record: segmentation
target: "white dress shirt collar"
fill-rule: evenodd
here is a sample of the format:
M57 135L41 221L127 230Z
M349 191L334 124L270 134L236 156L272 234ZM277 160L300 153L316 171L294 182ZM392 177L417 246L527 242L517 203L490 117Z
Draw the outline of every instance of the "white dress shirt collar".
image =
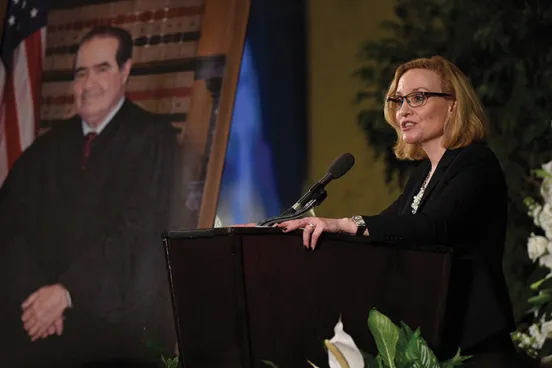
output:
M123 96L115 107L109 114L103 122L96 127L95 128L91 126L83 120L81 121L82 123L82 127L84 137L85 136L90 133L94 132L99 135L105 128L122 106L125 100L125 97Z

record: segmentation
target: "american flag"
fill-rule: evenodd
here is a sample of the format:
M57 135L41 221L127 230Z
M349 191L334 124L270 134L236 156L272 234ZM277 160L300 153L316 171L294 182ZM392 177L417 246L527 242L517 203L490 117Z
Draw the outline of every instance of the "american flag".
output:
M40 107L40 98L42 67L45 50L46 23L47 19L45 0L9 0L4 25L4 29L0 46L0 186L5 179L9 170L22 152L32 143L36 136L38 127Z

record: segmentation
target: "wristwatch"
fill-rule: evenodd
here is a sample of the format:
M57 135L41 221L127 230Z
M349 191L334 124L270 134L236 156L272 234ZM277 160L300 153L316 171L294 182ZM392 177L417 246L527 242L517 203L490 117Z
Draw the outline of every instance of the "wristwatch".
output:
M350 217L357 226L357 231L355 235L358 236L363 235L367 228L366 224L362 216L357 215Z

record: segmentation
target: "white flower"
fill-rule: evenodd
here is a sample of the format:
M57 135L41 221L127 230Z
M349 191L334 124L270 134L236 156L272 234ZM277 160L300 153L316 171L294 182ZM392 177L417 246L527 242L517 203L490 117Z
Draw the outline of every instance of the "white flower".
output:
M552 177L546 177L542 182L540 190L541 195L544 199L548 203L552 202Z
M547 321L541 324L541 334L545 336L548 339L552 338L552 321Z
M546 237L550 239L552 238L552 205L549 203L545 203L538 217L539 226L540 226L545 232Z
M361 353L351 336L346 333L343 329L343 324L340 319L334 328L334 335L331 340L325 340L325 344L328 349L328 359L330 368L364 368L364 360Z
M518 331L512 333L511 337L514 342L520 348L525 349L530 348L534 339L532 338L528 335L522 332Z
M532 234L531 237L529 237L527 246L529 258L534 262L540 257L544 255L547 251L547 248L549 243L547 238L540 236L536 236ZM549 253L552 254L552 252Z
M533 349L540 350L541 349L546 339L546 335L542 333L538 325L534 324L529 327L529 334L533 339L531 348L532 347Z
M549 175L552 176L552 161L549 162L542 165L542 169Z
M542 206L539 204L534 204L534 206L530 209L529 214L530 217L533 218L534 222L535 225L540 227L539 217L540 213L542 210Z
M549 241L551 240L545 238L547 242L546 249L547 247L547 252L548 254L552 254L552 241Z
M523 335L522 344L521 348L522 347L530 347L533 339L529 336L527 335Z
M547 254L542 256L539 259L539 263L540 265L552 270L552 255Z

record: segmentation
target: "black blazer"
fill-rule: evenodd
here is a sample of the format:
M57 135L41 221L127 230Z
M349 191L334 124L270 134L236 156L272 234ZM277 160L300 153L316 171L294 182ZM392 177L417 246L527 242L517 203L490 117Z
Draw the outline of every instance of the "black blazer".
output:
M447 150L441 159L436 170L428 184L416 214L412 214L411 205L430 169L430 162L426 159L413 172L402 195L388 208L378 215L364 217L371 237L374 241L415 242L452 246L455 252L455 257L450 288L450 296L444 337L449 349L453 349L459 345L463 350L473 347L496 333L512 332L515 328L510 300L502 270L502 264L506 227L507 205L507 190L503 172L494 154L485 143L474 143L461 149Z

